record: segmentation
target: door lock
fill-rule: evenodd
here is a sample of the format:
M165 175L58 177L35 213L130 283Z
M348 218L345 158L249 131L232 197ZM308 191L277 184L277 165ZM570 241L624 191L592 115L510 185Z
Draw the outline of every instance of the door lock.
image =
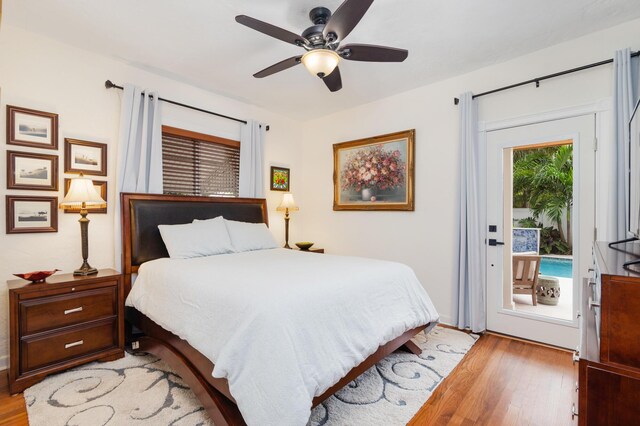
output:
M489 246L493 246L504 245L504 242L498 241L495 239L489 239L488 242Z

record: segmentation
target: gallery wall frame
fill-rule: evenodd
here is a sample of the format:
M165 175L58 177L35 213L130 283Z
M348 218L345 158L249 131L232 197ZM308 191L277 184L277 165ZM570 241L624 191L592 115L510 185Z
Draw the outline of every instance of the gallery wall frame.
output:
M7 115L6 127L7 135L7 145L13 145L55 150L58 150L58 114L20 107L11 105L6 105Z
M58 232L58 199L54 196L50 197L30 196L6 195L6 234Z
M64 173L82 173L86 175L103 176L107 176L107 144L69 138L65 138L64 155Z
M58 156L54 155L17 151L7 151L7 189L18 189L35 190L58 191Z

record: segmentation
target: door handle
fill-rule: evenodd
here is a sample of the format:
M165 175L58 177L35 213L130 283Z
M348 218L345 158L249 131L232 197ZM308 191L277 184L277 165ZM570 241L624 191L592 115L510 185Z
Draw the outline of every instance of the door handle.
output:
M493 246L504 245L504 242L497 241L496 239L489 239L488 242L489 246Z

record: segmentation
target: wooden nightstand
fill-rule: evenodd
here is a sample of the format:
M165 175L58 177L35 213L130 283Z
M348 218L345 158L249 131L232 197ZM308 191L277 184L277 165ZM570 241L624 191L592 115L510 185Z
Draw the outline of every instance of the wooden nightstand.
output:
M10 354L9 389L12 394L20 392L43 379L48 375L95 360L108 361L124 357L124 300L122 274L108 268L90 276L74 276L70 273L50 276L45 283L32 284L24 280L12 280L7 282L9 291Z

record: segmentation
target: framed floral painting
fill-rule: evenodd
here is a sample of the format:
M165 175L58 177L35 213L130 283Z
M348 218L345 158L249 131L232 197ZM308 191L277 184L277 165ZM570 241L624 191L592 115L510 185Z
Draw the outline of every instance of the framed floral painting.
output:
M272 166L270 175L271 185L271 191L281 191L288 192L290 189L290 169L282 167L276 167Z
M334 210L414 210L414 167L415 129L406 131L341 143L333 144L334 158Z

